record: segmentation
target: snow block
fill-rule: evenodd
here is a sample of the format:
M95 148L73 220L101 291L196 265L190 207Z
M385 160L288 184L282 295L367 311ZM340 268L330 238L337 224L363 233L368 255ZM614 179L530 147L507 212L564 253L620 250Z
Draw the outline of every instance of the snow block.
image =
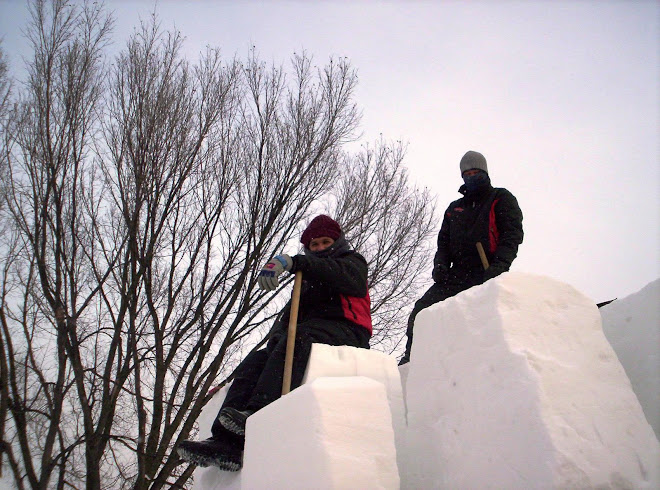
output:
M363 376L382 383L385 388L390 409L395 437L396 446L399 447L404 443L406 424L405 417L405 408L401 382L396 359L392 356L377 351L347 346L332 346L324 344L313 344L303 383L309 383L320 377L332 377Z
M636 293L602 307L599 311L602 317L604 333L614 349L629 378L647 419L655 431L656 437L660 437L660 278Z
M382 383L385 388L387 404L391 413L390 418L397 448L401 444L405 436L405 413L404 402L396 359L381 352L346 346L331 346L323 344L313 344L311 353L303 383L311 383L319 377L346 377L363 376ZM233 490L252 487L242 485L243 476L251 470L245 468L239 473L225 472L212 468L198 468L194 473L194 489ZM198 420L200 439L209 438L212 425L226 395L228 386L218 392L204 408ZM280 429L275 430L268 424L264 424L269 427L265 434L257 435L252 431L246 440L246 446L252 446L264 438L277 440L274 436ZM290 430L301 430L297 425ZM368 413L374 408L369 407ZM259 472L264 472L262 467Z
M423 311L417 317L407 385L408 428L405 473L401 475L403 488L520 489L541 488L659 488L660 445L644 416L627 376L602 331L600 315L595 304L572 287L546 277L520 273L507 273Z
M400 488L391 418L384 384L364 377L323 377L303 385L257 412L247 419L242 487L251 490L280 488L295 489L351 489L355 488L386 489Z

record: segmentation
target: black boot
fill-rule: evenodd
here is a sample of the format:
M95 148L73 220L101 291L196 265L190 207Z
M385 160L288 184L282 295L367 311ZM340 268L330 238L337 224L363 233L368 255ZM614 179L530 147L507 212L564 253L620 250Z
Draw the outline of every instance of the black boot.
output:
M243 437L245 436L245 427L247 418L255 412L248 409L242 411L229 407L224 407L219 413L216 419L216 422L227 431L235 435Z
M215 466L224 471L238 471L242 468L243 447L235 441L213 437L202 441L196 441L186 440L181 442L177 448L177 452L182 459L188 462L202 467Z

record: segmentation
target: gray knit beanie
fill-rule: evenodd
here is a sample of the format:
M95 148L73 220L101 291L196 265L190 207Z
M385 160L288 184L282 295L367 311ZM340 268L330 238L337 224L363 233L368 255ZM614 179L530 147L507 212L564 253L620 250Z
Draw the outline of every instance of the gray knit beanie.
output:
M487 163L485 157L481 153L474 151L468 151L462 158L460 162L460 166L461 174L466 171L472 169L480 169L487 173L488 173Z

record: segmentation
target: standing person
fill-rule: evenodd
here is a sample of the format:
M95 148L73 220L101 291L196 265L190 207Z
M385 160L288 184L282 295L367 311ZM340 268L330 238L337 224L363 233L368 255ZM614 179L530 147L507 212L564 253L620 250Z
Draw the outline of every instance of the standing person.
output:
M367 284L367 264L365 258L350 248L338 223L326 215L319 215L312 220L302 234L301 241L304 246L304 254L292 256L282 254L273 258L262 269L258 278L259 288L271 291L279 286L279 275L286 271L292 274L302 270L303 278L300 299L291 381L291 389L301 385L313 343L354 346L368 349L372 330L370 303ZM212 437L203 441L184 441L176 448L182 459L200 466L213 465L228 471L238 471L242 466L246 418L281 396L288 330L290 302L277 317L266 348L251 352L236 369L234 379L211 429Z
M480 152L468 151L460 160L460 168L464 184L458 189L463 197L451 203L446 211L438 237L438 248L434 258L432 276L434 283L415 304L408 320L406 351L398 365L409 363L415 317L421 310L508 271L523 240L522 213L515 197L506 189L492 187L485 158ZM478 241L483 245L490 266L485 271L476 246Z

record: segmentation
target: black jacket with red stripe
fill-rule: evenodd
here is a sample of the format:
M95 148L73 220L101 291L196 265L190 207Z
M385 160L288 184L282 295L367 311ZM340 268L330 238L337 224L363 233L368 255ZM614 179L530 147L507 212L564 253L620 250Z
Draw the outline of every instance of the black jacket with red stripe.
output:
M455 278L482 275L484 281L509 270L510 266L517 255L518 247L523 242L522 213L517 201L511 192L503 188L494 188L490 185L473 194L467 193L464 184L459 190L464 196L450 204L445 213L443 223L438 236L438 249L434 259L434 265L443 267L449 271L449 276ZM490 266L485 275L476 245L477 241L482 243Z
M367 263L363 256L350 249L344 238L340 237L330 248L318 253L308 252L292 257L293 263L292 273L302 271L303 275L298 318L298 323L311 322L315 319L338 321L364 330L365 338L371 337L372 327L367 277L368 273ZM275 327L280 328L287 326L289 319L289 305L287 305Z

